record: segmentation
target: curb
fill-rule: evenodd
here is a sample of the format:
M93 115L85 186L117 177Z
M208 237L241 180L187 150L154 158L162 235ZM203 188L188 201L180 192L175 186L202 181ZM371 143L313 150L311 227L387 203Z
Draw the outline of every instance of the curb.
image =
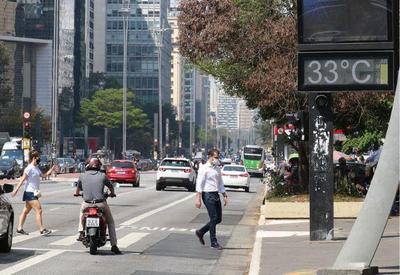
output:
M309 209L309 202L270 202L266 201L260 208L261 215L264 215L266 219L308 219L310 210ZM363 202L334 202L334 218L356 218L361 209Z
M210 274L219 275L236 275L248 274L251 260L251 255L253 251L252 247L254 243L256 235L260 213L260 208L263 198L263 192L259 189L257 189L257 195L255 199L250 202L241 219L233 231L230 239L227 244L227 249L223 250L221 256L218 260L217 264ZM242 273L244 269L246 273Z

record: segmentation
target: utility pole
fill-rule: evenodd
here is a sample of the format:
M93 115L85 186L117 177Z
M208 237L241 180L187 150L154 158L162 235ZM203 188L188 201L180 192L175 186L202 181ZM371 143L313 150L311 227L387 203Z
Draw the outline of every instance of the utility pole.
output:
M127 123L126 118L127 120L127 54L128 32L128 21L130 14L129 2L126 0L123 2L123 6L120 10L121 13L123 17L123 122L122 145L122 153L124 159L126 156L126 139Z
M51 150L52 158L56 158L57 154L57 136L58 126L57 122L58 118L58 55L59 33L59 0L54 0L54 21L53 44L53 63L52 61L53 70L52 79L53 77L52 97L51 120L52 129L51 140Z

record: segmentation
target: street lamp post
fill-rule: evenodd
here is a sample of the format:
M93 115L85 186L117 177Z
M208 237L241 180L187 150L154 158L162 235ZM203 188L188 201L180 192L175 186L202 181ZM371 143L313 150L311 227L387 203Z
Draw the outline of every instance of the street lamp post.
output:
M53 44L53 72L52 79L53 77L52 90L52 106L51 110L52 114L51 119L51 123L52 127L51 128L52 132L51 139L51 150L52 158L56 158L57 154L57 131L58 125L57 121L58 117L58 58L59 24L59 1L57 0L54 3L54 21Z
M162 60L162 52L163 40L162 42L163 36L163 29L160 29L159 43L158 68L158 73L159 83L158 81L159 87L158 94L159 114L159 158L162 159L163 157L163 148L162 119L163 119L162 112L162 78L161 80L162 75L161 68L162 68L161 64Z
M126 122L127 116L127 54L128 24L128 20L130 13L129 2L125 0L123 4L123 7L119 10L123 17L123 50L124 48L123 55L123 122L122 145L122 152L124 159L126 155L126 140L127 120Z

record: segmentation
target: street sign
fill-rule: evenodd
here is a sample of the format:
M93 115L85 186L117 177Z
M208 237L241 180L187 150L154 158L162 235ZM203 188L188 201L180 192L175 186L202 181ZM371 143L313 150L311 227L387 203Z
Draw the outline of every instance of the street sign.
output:
M29 138L23 138L22 147L22 149L30 149L31 147L31 139Z
M298 63L299 73L299 91L330 91L369 90L393 90L394 70L394 56L393 51L385 51L373 52L370 51L366 52L313 52L299 53Z
M30 113L28 112L24 112L23 115L24 119L28 120L30 117Z

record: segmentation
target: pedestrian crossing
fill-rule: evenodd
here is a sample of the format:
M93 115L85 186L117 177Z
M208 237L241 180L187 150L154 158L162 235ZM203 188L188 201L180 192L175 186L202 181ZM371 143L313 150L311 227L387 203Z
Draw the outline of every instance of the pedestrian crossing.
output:
M13 238L13 245L21 242L29 240L34 238L41 237L48 237L48 235L46 236L42 236L40 233L40 231L37 231L29 233L29 235L18 235ZM52 234L56 233L59 230L52 230Z

